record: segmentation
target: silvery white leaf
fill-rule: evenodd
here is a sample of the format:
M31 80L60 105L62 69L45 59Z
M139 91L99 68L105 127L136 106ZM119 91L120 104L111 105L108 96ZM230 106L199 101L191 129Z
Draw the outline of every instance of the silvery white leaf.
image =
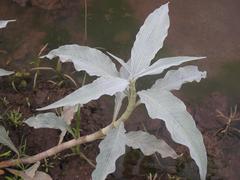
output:
M151 61L155 56L155 55L163 45L163 43L167 35L169 26L170 26L169 18L168 11L169 13L168 3L164 5L163 5L150 14L146 19L143 25L140 29L136 37L131 53L131 72L134 77L137 74L146 68L150 65Z
M125 90L125 89L128 85L128 81L120 78L112 77L100 77L91 83L80 88L65 97L54 103L45 107L38 109L39 110L44 110L56 108L66 106L73 106L77 104L85 104L92 100L98 99L101 96L106 94L107 95L113 95L117 92L120 92Z
M115 102L114 100L115 104L114 109L113 120L116 120L119 113L120 109L121 108L123 99L126 97L126 94L122 92L117 92L115 95Z
M107 134L107 135L103 141L99 144L100 152L96 159L97 164L96 165L96 169L93 171L92 176L92 180L105 180L108 174L114 172L116 168L115 163L118 158L125 153L126 138L125 133L124 125L122 122L119 126L119 127L111 129Z
M136 75L137 78L148 75L153 75L162 73L164 70L170 67L179 65L185 62L207 58L205 57L195 57L183 56L179 56L177 57L172 57L164 58L160 59L154 63L145 70Z
M126 69L127 68L121 67L119 71L121 79L122 78L128 80L130 76L130 72ZM126 64L126 67L127 65L129 69L130 68L130 64L129 66L130 62L129 60Z
M167 157L171 157L175 159L178 157L178 156L174 150L163 140L162 139L158 139L154 136L146 132L142 131L133 131L126 134L127 140L127 144L128 146L133 148L134 149L140 149L143 153L143 154L148 156L153 154L156 152L160 153L163 158Z
M0 20L0 29L5 28L9 22L13 22L17 20Z
M189 82L194 82L192 81L201 82L199 81L203 78L206 78L206 71L203 72L199 71L197 66L184 66L186 67L182 67L177 70L172 70L168 71L163 79L158 79L152 87L153 88L155 88L159 90L179 90L184 83Z
M58 117L55 113L49 112L51 113L47 113L39 114L36 116L31 117L24 121L24 123L28 124L30 127L34 127L35 129L40 128L47 128L58 129L62 131L64 131L68 129L68 125L67 124L63 119L64 118Z
M121 64L123 68L125 68L129 73L130 71L130 69L127 63L123 62L125 61L120 58L116 56L109 52L107 52L107 53Z
M7 132L5 128L4 127L0 125L0 143L8 147L16 153L19 154L18 150L17 149L9 137Z
M114 113L113 118L115 121L119 113L120 109L121 108L123 99L127 96L128 92L128 88L127 90L126 88L124 92L119 92L115 94L115 100ZM128 79L130 74L127 70L126 68L122 67L120 69L120 77L127 80ZM125 63L127 64L125 65L129 67L129 63Z
M164 120L167 128L170 133L173 140L178 143L185 145L189 148L191 157L194 159L199 168L200 174L201 179L204 180L206 178L207 166L207 156L205 147L203 142L203 138L200 132L197 128L195 123L191 115L187 112L186 107L183 102L176 97L168 91L160 91L156 89L151 89L138 92L142 103L144 103L147 109L149 116L154 119L156 118Z
M109 55L119 62L122 66L119 71L120 75L121 78L125 79L129 79L131 69L130 68L130 61L127 61L125 64L124 60L123 60L120 58L114 55L109 52L107 52Z
M59 117L54 113L46 113L42 114L38 114L37 116L35 116L29 118L25 121L23 121L31 127L34 127L35 129L42 128L46 128L57 129L61 130L61 133L59 137L59 142L58 144L62 143L63 139L67 132L68 128L68 122L65 121L64 116L60 117Z
M100 51L96 49L85 46L81 46L74 44L72 45L65 45L51 51L46 55L41 58L46 57L50 59L52 59L55 57L59 57L62 63L63 62L71 62L75 65L74 66L77 71L82 71L82 70L86 71L89 75L104 76L114 76L118 78L119 74L114 64L109 57Z
M13 71L7 71L3 69L0 68L0 76L5 76L10 75L14 73Z

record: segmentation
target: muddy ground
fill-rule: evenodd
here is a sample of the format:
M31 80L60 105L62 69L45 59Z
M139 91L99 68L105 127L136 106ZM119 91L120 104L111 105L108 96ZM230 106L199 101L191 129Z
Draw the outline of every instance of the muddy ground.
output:
M19 72L20 77L1 78L0 95L1 99L0 110L2 118L1 123L9 130L11 138L18 147L21 143L22 137L27 143L26 155L32 155L45 150L55 145L58 141L59 132L57 130L41 129L37 130L30 128L23 124L17 128L7 120L7 113L18 108L22 115L22 120L27 118L37 113L36 108L44 106L70 93L77 88L67 81L60 87L52 84L48 80L58 81L56 74L45 71L40 74L36 89L32 90L34 71L30 71L36 61L38 53L45 43L49 43L46 52L61 45L69 43L85 44L95 47L102 47L122 57L129 57L131 47L136 33L146 17L151 11L165 2L160 0L123 0L115 2L108 0L104 0L100 3L95 0L88 1L88 40L84 41L84 12L83 1L73 0L55 9L49 10L40 6L28 4L23 8L9 0L0 0L0 17L4 19L17 18L17 22L10 24L8 28L0 32L0 63L1 67ZM240 72L240 37L239 10L240 4L239 0L204 0L200 1L190 0L170 2L170 9L171 27L164 47L157 56L195 55L193 56L203 55L208 57L205 61L194 63L200 66L200 70L208 70L208 79L203 81L199 84L187 85L177 94L185 103L196 121L198 127L203 134L208 154L208 179L238 180L240 176L239 168L240 164L240 135L238 131L229 131L225 134L219 133L226 124L226 120L217 116L216 109L229 116L230 108L240 103L240 86L239 82ZM178 153L184 153L183 157L176 161L169 159L163 159L159 156L144 157L139 151L129 149L127 154L123 158L119 159L117 171L107 178L112 179L146 179L149 173L158 173L158 179L198 179L198 173L196 165L189 157L187 149L172 142L163 122L156 120L150 120L146 113L144 106L140 106L126 124L128 130L143 129L143 123L149 132L163 138L176 149ZM65 157L73 152L69 150L49 159L47 163L43 162L41 169L48 172L55 180L83 179L89 180L93 168L84 160L75 156ZM113 99L109 97L102 97L97 101L93 101L83 107L81 125L82 135L91 133L111 122ZM80 146L86 156L94 162L98 151L98 142ZM83 77L81 73L75 73L71 64L63 65L63 71L74 77L80 86ZM139 88L145 88L155 80L151 77L140 82ZM42 60L40 65L55 67L56 61L49 62ZM240 122L235 120L232 124L232 128L240 129ZM0 152L4 152L8 149L0 147ZM15 91L11 83L15 82ZM70 139L69 134L64 140Z
M240 173L237 170L240 156L239 152L240 144L239 140L240 136L239 132L229 131L225 134L217 132L225 127L227 120L217 117L216 109L220 111L227 116L230 112L231 103L228 98L222 94L216 92L201 102L193 104L185 99L189 111L193 116L196 121L198 127L203 134L208 154L208 179L238 179ZM35 130L24 124L15 127L12 123L8 121L7 114L13 110L19 110L22 114L23 120L37 113L35 109L41 107L54 101L71 92L75 88L59 87L50 83L40 81L34 93L30 86L23 90L15 91L11 86L8 79L4 78L3 84L8 85L1 87L0 95L8 101L7 107L2 100L1 105L2 123L10 132L10 136L17 147L21 145L22 139L26 140L27 145L26 154L31 155L41 152L50 148L57 144L60 132L56 130L42 129ZM157 173L160 179L169 179L170 174L175 179L180 176L183 179L198 179L198 172L194 162L190 159L187 149L172 142L166 129L164 124L158 120L150 120L146 113L144 106L140 106L132 116L130 120L126 125L128 130L136 130L143 129L143 123L148 131L153 134L164 139L176 149L179 154L184 153L183 157L176 161L169 159L162 159L159 155L157 160L155 156L145 157L138 151L129 149L127 154L118 161L118 170L112 175L108 179L147 179L148 173ZM73 152L69 150L49 159L47 165L44 162L41 169L47 171L55 179L83 179L89 180L93 169L86 161L76 156L65 157ZM111 98L107 97L103 97L96 101L92 101L83 107L81 113L81 131L82 135L89 134L107 125L111 119L111 115L108 108L112 109L113 103ZM81 148L85 155L94 162L95 158L98 153L98 141L90 144L82 145ZM232 127L236 128L240 128L240 123L236 121L232 123ZM0 151L5 153L6 149L2 147ZM64 140L69 140L70 135L67 135Z

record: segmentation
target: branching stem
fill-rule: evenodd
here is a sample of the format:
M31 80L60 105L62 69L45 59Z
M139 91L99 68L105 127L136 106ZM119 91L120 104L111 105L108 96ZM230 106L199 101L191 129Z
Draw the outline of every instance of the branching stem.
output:
M128 105L125 111L118 120L112 123L92 134L80 137L77 139L73 139L66 142L53 147L45 151L35 155L23 158L4 161L0 162L0 169L18 165L19 164L31 164L44 159L48 157L52 156L65 150L81 144L92 142L99 139L102 139L113 126L118 127L121 122L125 122L130 116L134 110L136 106L136 95L137 97L135 86L135 81L131 82L130 81L129 90L130 90L128 100Z

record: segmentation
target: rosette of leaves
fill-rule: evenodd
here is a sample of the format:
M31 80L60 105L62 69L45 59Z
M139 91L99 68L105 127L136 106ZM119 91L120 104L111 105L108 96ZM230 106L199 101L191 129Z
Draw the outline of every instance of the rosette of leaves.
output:
M149 115L153 119L159 119L163 120L174 141L188 147L192 158L194 159L199 169L201 180L205 179L207 170L207 158L206 151L201 133L197 128L192 116L187 112L186 107L182 101L172 94L171 90L179 90L184 83L195 81L199 82L201 79L206 77L206 72L200 72L196 66L188 66L182 67L176 70L171 70L167 72L164 78L157 80L153 86L146 90L136 91L135 85L140 77L159 74L168 68L179 65L185 62L201 59L205 57L195 57L183 56L164 58L159 59L153 63L151 63L157 53L163 46L164 41L168 33L170 22L168 13L169 9L167 3L150 14L147 18L137 34L131 53L130 59L126 62L110 53L107 55L96 49L85 46L74 45L65 45L51 51L44 57L52 59L58 56L61 62L72 62L77 71L86 71L89 75L98 77L95 81L80 88L60 100L37 110L45 110L67 106L73 106L79 104L85 104L92 100L96 100L103 95L115 95L115 104L112 127L106 133L106 137L100 144L100 153L97 158L97 165L92 175L92 179L105 179L109 173L115 172L115 162L120 156L124 154L126 145L135 148L139 148L145 155L149 155L155 152L160 152L164 158L168 156L175 158L178 156L163 140L157 139L149 134L140 131L126 133L123 123L129 116L138 103L144 103ZM126 97L128 97L128 103L127 110L117 119L122 100ZM111 56L122 65L119 72L109 57Z

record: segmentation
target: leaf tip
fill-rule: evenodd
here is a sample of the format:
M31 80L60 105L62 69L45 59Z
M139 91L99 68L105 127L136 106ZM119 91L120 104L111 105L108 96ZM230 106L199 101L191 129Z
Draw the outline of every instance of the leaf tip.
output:
M201 59L206 59L208 57L204 56L201 56L197 58Z
M52 108L48 108L48 106L44 106L46 107L38 108L37 107L36 111L42 111L47 110Z

